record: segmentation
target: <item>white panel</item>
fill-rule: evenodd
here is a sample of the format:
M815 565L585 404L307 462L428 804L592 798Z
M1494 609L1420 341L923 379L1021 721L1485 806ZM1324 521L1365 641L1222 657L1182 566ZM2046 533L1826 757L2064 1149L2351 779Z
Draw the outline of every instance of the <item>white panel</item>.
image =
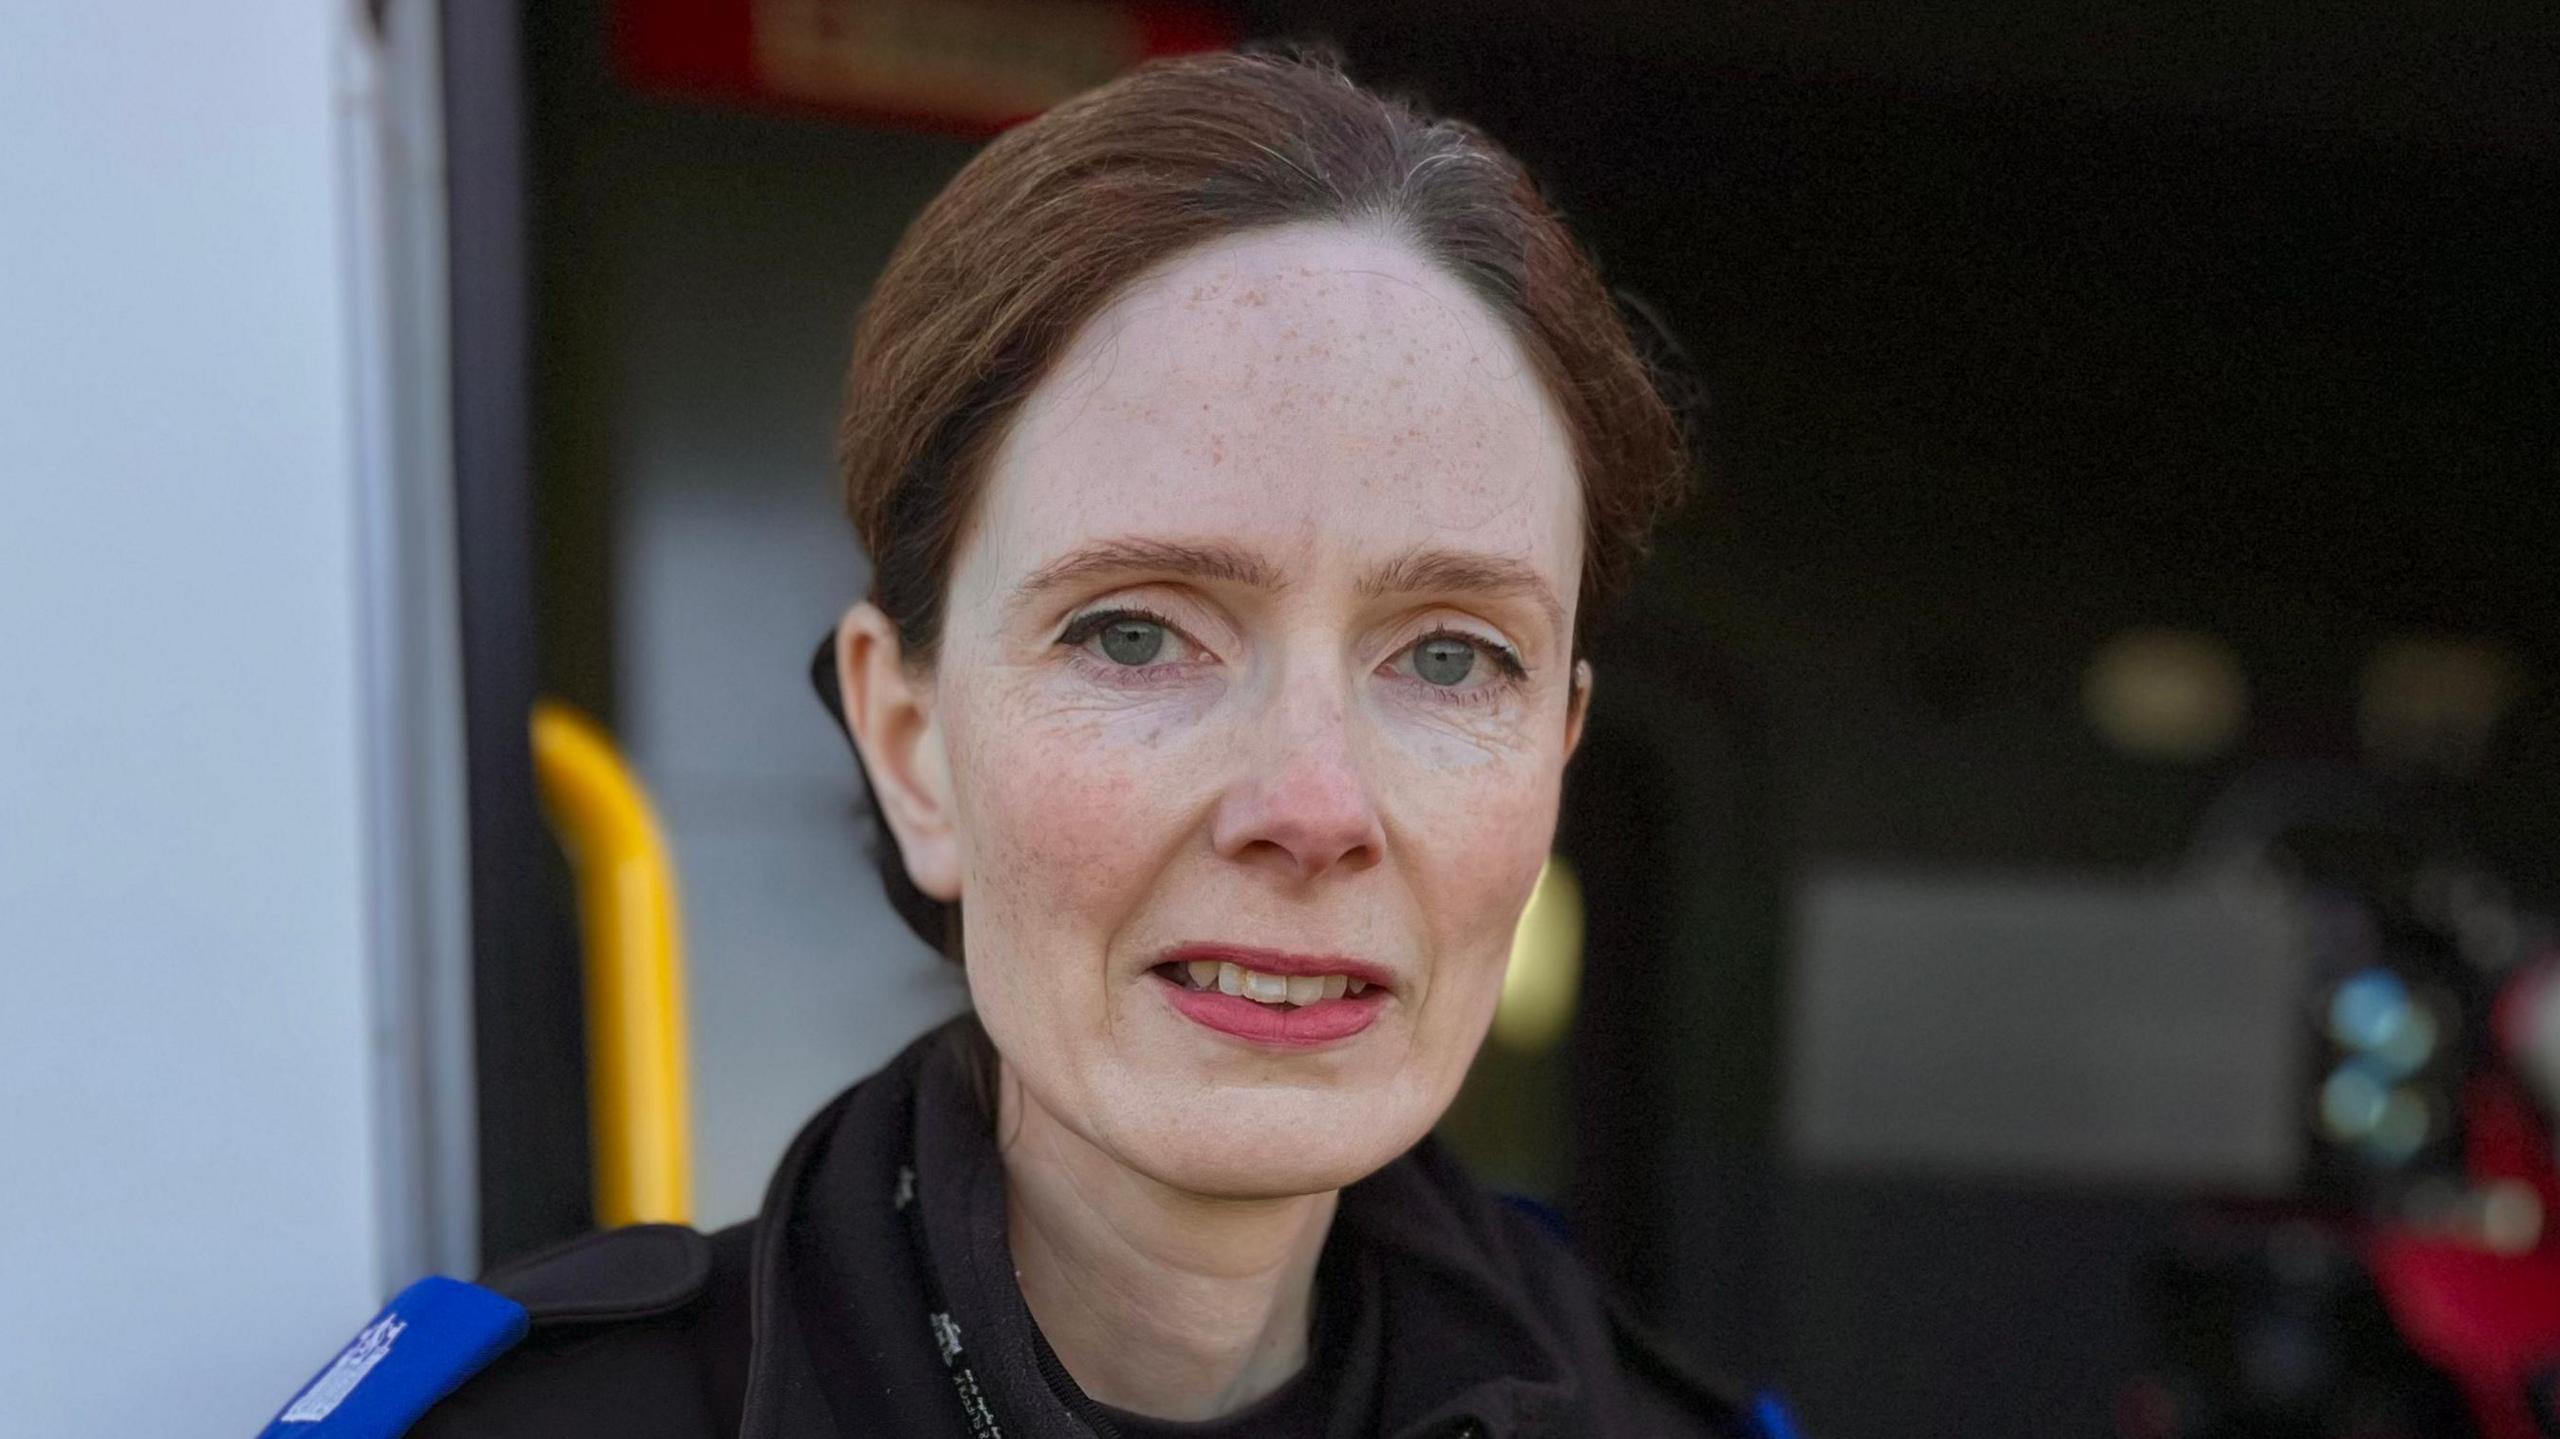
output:
M0 1220L0 1404L9 1433L69 1435L252 1433L379 1301L371 1093L351 330L335 58L352 7L242 0L222 5L13 6L0 62L0 586Z
M1813 877L1802 890L1791 1008L1789 1124L1797 1157L1819 1167L1953 1171L2016 1177L2272 1188L2288 1182L2298 1153L2299 1017L2306 952L2290 910L2264 900L2131 881L1833 874Z

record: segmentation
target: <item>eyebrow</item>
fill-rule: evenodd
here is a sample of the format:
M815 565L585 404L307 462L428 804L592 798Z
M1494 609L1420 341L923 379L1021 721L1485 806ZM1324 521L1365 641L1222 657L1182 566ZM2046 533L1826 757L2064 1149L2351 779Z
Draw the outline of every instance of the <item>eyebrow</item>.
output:
M1009 614L1019 614L1046 594L1090 579L1139 572L1276 590L1286 587L1283 578L1256 554L1222 542L1186 543L1129 538L1103 541L1076 549L1041 567L1017 586L1006 605Z
M1515 557L1417 546L1369 570L1358 580L1355 591L1364 597L1375 598L1404 593L1456 593L1527 598L1537 606L1557 635L1566 633L1567 624L1562 603L1534 566Z
M1224 542L1188 543L1126 538L1101 541L1075 550L1041 567L1017 586L1005 607L1016 615L1050 592L1090 579L1142 572L1276 591L1287 588L1286 577L1255 553ZM1525 597L1535 604L1559 636L1566 632L1567 622L1561 601L1534 566L1516 557L1416 546L1370 568L1357 579L1354 591L1366 599L1408 593L1455 593Z

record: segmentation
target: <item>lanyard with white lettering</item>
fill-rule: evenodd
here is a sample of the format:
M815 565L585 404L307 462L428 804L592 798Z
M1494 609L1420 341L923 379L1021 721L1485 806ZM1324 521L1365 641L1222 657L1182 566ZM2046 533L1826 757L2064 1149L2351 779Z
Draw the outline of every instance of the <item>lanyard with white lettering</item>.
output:
M892 1204L903 1217L914 1263L925 1288L927 1327L951 1377L972 1439L1002 1439L1002 1433L983 1389L970 1366L960 1330L943 1295L922 1227L920 1206L916 1201L916 1172L911 1163L900 1168Z

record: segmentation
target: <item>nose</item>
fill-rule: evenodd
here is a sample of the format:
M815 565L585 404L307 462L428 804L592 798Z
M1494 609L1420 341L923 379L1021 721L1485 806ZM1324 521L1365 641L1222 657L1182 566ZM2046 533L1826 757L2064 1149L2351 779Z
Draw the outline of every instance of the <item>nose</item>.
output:
M1301 880L1310 880L1335 869L1359 869L1375 863L1383 855L1384 829L1367 774L1360 760L1349 702L1337 689L1311 682L1287 686L1271 704L1254 739L1239 746L1239 771L1221 795L1212 823L1212 842L1222 858L1276 867Z

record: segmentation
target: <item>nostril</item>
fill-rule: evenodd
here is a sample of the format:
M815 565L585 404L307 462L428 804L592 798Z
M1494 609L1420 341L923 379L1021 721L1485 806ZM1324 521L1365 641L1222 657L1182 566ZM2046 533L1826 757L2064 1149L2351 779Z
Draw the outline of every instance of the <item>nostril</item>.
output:
M1224 796L1214 821L1213 836L1218 853L1241 862L1282 864L1309 878L1343 864L1362 866L1375 861L1382 847L1382 827L1364 786L1335 766L1330 774L1302 764L1237 785Z
M1366 867L1376 853L1366 836L1345 826L1305 826L1294 832L1252 842L1247 852L1294 870L1304 878L1311 878L1334 869Z

